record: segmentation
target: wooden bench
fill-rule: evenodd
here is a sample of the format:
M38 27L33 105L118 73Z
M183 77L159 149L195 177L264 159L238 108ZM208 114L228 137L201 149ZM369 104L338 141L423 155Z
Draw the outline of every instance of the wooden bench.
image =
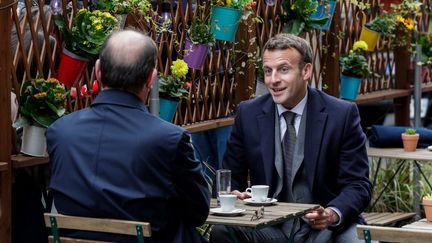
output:
M393 225L400 221L412 218L417 214L412 212L408 213L399 212L393 213L386 212L384 213L363 213L362 215L366 221L368 225L383 226L388 226Z
M432 239L432 231L421 230L409 229L393 227L388 227L365 225L357 225L357 234L358 238L365 241L365 243L370 243L371 240L378 241L392 242L415 243L430 243Z
M44 216L46 226L51 228L52 236L49 236L49 242L70 242L89 243L102 242L91 240L77 239L66 237L60 237L58 229L62 228L65 229L80 230L127 235L137 236L137 242L141 243L144 242L144 237L151 237L151 230L150 223L146 222L100 218L95 218L72 216L57 214L45 213Z

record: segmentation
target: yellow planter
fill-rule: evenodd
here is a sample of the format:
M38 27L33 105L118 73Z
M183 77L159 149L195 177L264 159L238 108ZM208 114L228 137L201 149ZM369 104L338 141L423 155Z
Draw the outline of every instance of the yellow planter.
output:
M364 41L368 44L368 48L367 51L374 51L377 43L379 39L380 34L378 32L371 30L368 28L364 26L363 26L360 37L360 40Z

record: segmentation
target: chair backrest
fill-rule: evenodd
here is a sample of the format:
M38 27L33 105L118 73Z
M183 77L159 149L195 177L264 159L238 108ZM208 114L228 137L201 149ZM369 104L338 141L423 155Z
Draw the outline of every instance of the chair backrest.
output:
M431 242L432 238L432 233L431 231L411 229L392 227L373 226L367 225L357 225L357 235L359 239L364 239L365 243L369 243L373 240L376 241L393 242L416 243L422 243Z
M137 242L144 242L144 237L151 237L151 230L150 223L146 222L123 220L116 219L96 218L73 216L59 214L45 213L44 216L46 226L51 228L52 236L50 236L50 242L78 242L82 243L89 242L93 243L102 241L91 241L79 239L75 239L64 237L60 237L59 234L58 229L63 228L61 229L81 230L108 233L137 236Z

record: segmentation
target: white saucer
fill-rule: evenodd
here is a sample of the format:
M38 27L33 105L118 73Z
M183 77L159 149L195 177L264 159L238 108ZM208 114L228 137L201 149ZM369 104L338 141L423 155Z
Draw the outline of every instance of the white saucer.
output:
M223 216L233 216L241 214L245 212L247 210L243 209L237 208L230 212L228 212L222 211L222 208L211 208L210 211L211 214Z
M267 198L267 200L263 202L260 202L252 200L252 198L248 198L243 200L246 204L258 206L267 205L271 205L277 202L277 199L273 198Z

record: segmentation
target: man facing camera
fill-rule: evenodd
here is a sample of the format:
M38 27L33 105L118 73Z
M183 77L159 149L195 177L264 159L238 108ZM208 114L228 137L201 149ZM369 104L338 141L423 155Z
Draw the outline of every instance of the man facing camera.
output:
M103 45L100 56L95 65L96 78L102 83L103 90L96 98L89 108L74 112L56 121L47 131L47 141L52 171L51 184L56 209L61 214L92 217L124 219L150 222L152 229L152 236L148 242L198 242L202 240L195 227L203 224L208 216L210 195L200 162L195 159L189 135L184 129L162 120L150 113L145 105L149 91L157 73L156 69L157 47L151 38L137 31L127 30L112 33ZM75 231L67 234L72 237L121 242L137 242L135 237Z
M336 98L308 86L312 71L312 52L310 46L306 40L290 34L280 34L271 38L263 48L263 62L264 78L269 94L241 103L238 109L231 135L223 161L223 167L232 171L232 191L241 199L249 198L249 194L244 192L248 185L248 176L252 185L270 185L269 196L283 202L310 203L322 205L318 209L308 212L304 217L275 226L267 227L250 234L243 228L239 227L230 228L218 226L213 229L210 242L229 242L229 231L234 232L240 242L249 242L255 238L259 242L287 242L290 237L296 242L358 242L356 235L356 224L362 222L361 214L370 202L372 186L369 180L369 168L365 146L366 138L360 126L360 119L356 105Z

